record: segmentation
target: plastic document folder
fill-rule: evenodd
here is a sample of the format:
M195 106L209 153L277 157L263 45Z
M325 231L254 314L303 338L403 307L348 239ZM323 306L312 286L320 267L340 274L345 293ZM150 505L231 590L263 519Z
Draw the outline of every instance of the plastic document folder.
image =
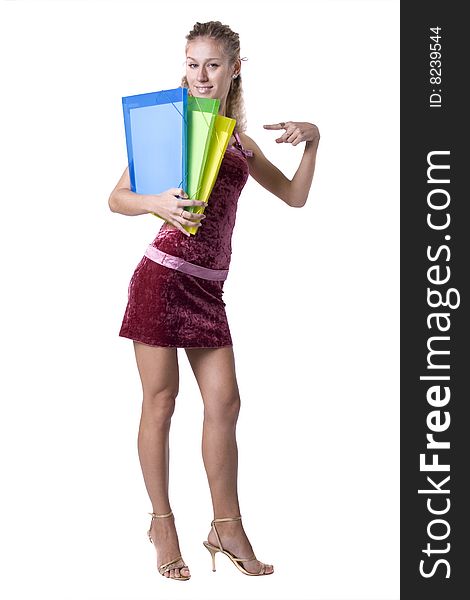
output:
M129 170L132 191L142 194L157 194L175 187L186 189L187 183L187 89L181 87L172 89L125 97L122 98Z
M203 173L207 157L215 119L219 109L220 103L220 99L201 98L190 96L188 98L188 130L187 134L188 156L187 190L186 191L191 199L199 199L198 195L201 187ZM188 207L187 211L195 208L193 207Z
M214 126L209 146L207 158L203 174L200 192L197 199L208 201L218 175L222 161L224 155L235 126L237 120L226 117L220 115L216 115ZM198 228L193 226L184 228L190 233L195 234ZM198 214L204 212L204 207L200 206L196 206L194 212Z

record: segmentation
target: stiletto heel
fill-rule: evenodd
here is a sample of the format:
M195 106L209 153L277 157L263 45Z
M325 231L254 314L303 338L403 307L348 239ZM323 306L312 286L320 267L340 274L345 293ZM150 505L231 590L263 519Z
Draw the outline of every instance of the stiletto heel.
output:
M212 571L215 572L215 554L218 552L224 553L242 573L252 576L267 575L271 574L275 571L266 572L266 567L271 566L260 561L261 567L259 573L252 573L246 570L240 563L252 560L258 560L255 555L247 558L238 558L229 551L223 548L217 529L215 524L219 522L234 521L241 520L241 516L233 517L215 519L210 523L214 531L219 547L214 546L207 541L204 541L203 544L211 554L212 560Z
M203 542L203 544L207 549L210 553L212 558L212 571L214 572L216 571L215 562L215 554L216 554L218 550L210 545L208 542Z
M190 576L185 576L181 575L181 569L188 568L181 555L176 558L158 567L158 570L163 577L166 572L176 568L180 569L180 577L169 577L169 579L185 581L190 579ZM148 537L150 542L153 544L153 540L151 536L151 526L154 518L164 518L169 517L173 515L172 510L169 513L161 515L154 513L149 513L152 517L149 530L147 532ZM175 566L175 563L181 560L184 564L181 566Z

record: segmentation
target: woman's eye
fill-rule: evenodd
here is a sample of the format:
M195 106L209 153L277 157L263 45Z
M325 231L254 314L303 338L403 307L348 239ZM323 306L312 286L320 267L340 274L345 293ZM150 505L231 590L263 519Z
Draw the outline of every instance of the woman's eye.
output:
M195 63L188 63L188 67L193 68L199 66ZM207 65L211 67L217 67L220 66L216 63L211 63Z

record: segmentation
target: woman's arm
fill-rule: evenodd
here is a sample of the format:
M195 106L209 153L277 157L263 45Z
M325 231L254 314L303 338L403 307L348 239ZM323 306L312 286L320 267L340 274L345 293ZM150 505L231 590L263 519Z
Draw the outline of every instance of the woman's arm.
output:
M151 203L149 195L138 194L131 191L130 186L129 168L127 166L125 171L111 193L108 200L108 204L111 211L128 216L135 216L152 212L152 209L155 208L155 203Z
M280 143L284 142L296 145L302 141L306 142L303 155L299 166L291 181L274 165L268 160L254 140L242 132L240 136L243 146L254 153L253 157L248 157L250 174L258 183L292 207L301 207L305 205L313 179L315 168L317 150L320 137L318 129L315 125L309 123L288 122L277 125L264 125L268 129L286 129L286 132L275 142Z
M129 168L127 167L109 197L108 204L111 211L128 216L134 216L151 213L168 222L187 236L192 235L183 227L199 227L206 216L202 213L195 213L184 209L191 206L207 206L207 202L189 198L186 192L180 188L172 188L159 194L136 194L130 188Z

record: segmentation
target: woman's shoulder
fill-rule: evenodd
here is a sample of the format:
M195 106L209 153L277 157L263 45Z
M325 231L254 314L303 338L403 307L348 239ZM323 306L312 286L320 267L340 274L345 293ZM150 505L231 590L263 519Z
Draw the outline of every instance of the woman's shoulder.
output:
M259 149L259 148L253 139L244 132L241 132L238 134L240 139L241 143L245 150L248 150L254 152Z

